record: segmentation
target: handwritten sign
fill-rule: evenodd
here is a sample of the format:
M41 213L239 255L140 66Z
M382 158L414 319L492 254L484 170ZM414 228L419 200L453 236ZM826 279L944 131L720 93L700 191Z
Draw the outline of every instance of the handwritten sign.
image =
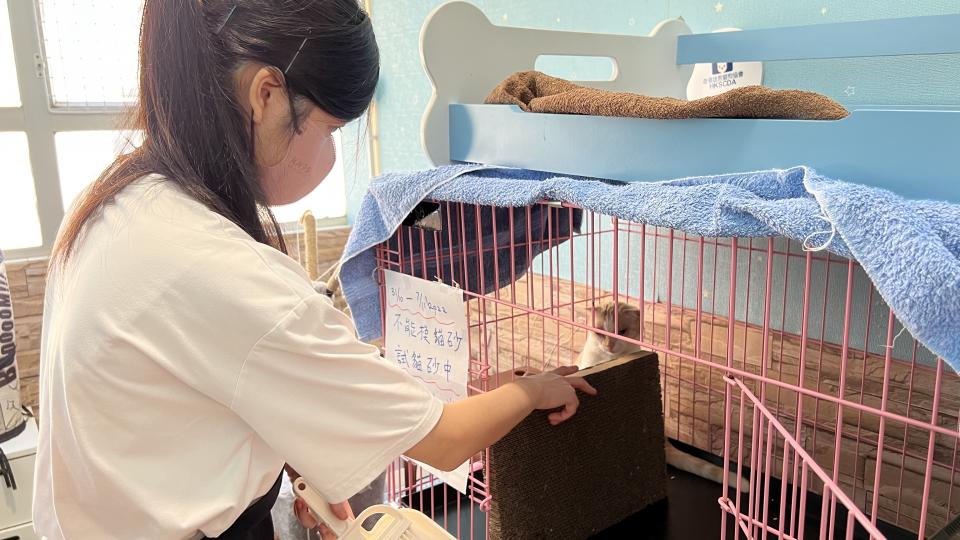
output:
M390 271L385 271L386 303L385 358L395 363L420 382L437 397L447 403L467 398L469 351L467 339L467 323L462 291L441 283L432 282ZM470 466L466 462L449 474L420 463L423 468L465 495Z

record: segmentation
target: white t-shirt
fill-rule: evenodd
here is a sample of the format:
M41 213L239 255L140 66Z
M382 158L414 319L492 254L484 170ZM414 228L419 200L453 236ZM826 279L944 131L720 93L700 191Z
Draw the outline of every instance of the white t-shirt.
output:
M176 185L154 175L130 185L88 223L64 272L51 272L46 290L40 373L40 432L33 512L37 533L51 539L178 539L218 535L273 485L286 461L330 501L342 501L364 488L393 460L424 438L439 421L443 404L402 371L380 358L376 348L358 341L351 321L314 290L304 270L286 255L257 242L232 223L184 194Z

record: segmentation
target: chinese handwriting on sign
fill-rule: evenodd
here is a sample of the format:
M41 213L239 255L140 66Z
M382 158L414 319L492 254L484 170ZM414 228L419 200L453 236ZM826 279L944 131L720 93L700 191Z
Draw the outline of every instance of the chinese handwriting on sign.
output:
M462 298L458 291L445 285L421 280L400 274L388 274L387 299L389 356L400 367L430 386L431 381L424 379L423 375L430 375L436 389L436 382L452 383L457 379L455 366L467 357L465 344L466 324ZM438 397L446 400L465 397L466 391L445 388ZM464 375L461 382L467 382Z
M385 270L385 357L418 381L430 392L444 402L452 402L467 397L469 353L466 313L461 290L439 283L424 280ZM425 468L462 493L466 493L469 464L465 463L454 471L446 473Z
M397 363L401 368L429 374L436 375L442 371L445 380L449 383L452 369L452 365L449 358L440 358L433 356L422 357L420 353L397 346L393 351L394 357Z
M439 325L434 326L429 323L421 324L409 316L405 316L401 313L394 313L392 319L392 330L414 340L455 352L460 351L464 341L464 337L460 330L448 330Z

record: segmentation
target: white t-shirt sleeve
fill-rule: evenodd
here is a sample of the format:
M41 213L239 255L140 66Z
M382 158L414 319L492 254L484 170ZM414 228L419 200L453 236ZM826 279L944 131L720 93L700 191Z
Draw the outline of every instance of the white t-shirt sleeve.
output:
M265 441L330 502L344 501L364 488L395 459L420 441L436 426L444 405L420 384L401 370L381 358L376 347L357 341L351 321L318 293L306 297L254 345L241 367L231 406Z

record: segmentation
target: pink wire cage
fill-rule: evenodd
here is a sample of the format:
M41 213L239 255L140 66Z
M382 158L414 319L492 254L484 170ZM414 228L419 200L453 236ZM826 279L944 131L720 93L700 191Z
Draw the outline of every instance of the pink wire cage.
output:
M940 538L960 513L958 460L960 377L904 330L857 263L822 251L806 251L798 243L782 239L707 238L582 211L581 228L553 238L559 228L547 226L545 238L522 234L534 207L523 208L520 220L459 203L439 202L442 228L401 227L390 241L377 248L378 268L464 285L470 331L470 392L483 392L499 384L498 377L527 365L540 369L573 363L594 323L591 307L605 300L631 303L641 311L636 344L659 354L666 436L715 457L744 480L743 492L716 485L722 520L718 538ZM403 457L388 470L387 491L391 501L423 510L461 539L489 537L489 501L489 450L473 458L467 497L460 496ZM508 230L509 246L482 243L467 249L455 233ZM581 209L544 201L539 205L549 220L572 219ZM495 283L469 287L469 279L489 279L488 266L511 268L507 277L493 272ZM524 272L500 259L525 252L530 262Z

